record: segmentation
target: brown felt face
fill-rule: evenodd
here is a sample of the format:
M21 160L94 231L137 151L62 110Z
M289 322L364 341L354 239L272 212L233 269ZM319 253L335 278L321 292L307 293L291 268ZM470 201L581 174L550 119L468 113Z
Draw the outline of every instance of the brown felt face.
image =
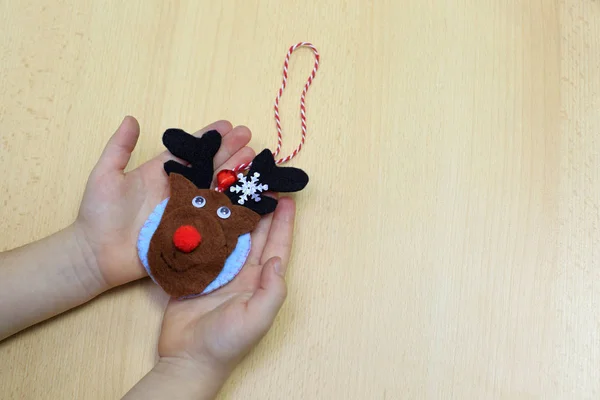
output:
M169 179L171 190L171 196L159 225L151 240L148 255L149 266L154 277L167 293L175 297L201 293L218 275L223 267L227 258L235 248L239 236L253 230L260 218L258 214L244 207L233 205L226 195L211 189L197 189L195 185L179 174L170 174ZM178 241L174 239L175 234L181 226L192 227L202 239L194 241L193 249L188 248L183 251Z

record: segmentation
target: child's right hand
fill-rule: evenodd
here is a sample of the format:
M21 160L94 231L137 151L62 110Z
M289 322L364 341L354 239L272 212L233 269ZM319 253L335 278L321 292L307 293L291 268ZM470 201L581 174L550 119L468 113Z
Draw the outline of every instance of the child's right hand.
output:
M139 136L140 130L138 122L132 117L126 117L108 143L88 180L78 217L73 226L81 246L87 249L87 263L93 274L97 275L100 287L88 289L92 292L98 292L144 277L146 273L137 255L137 238L142 225L156 206L169 195L169 189L167 176L163 169L164 162L175 158L167 151L129 172L124 172ZM218 130L223 136L222 146L214 159L215 169L232 168L236 165L252 160L254 156L253 150L244 146L250 141L251 133L246 127L233 127L228 121L218 121L195 133L200 135L209 130Z
M159 355L163 357L188 359L199 363L208 362L215 368L230 369L258 342L271 326L286 296L285 274L291 250L295 211L294 201L290 198L281 198L274 214L263 217L255 230L251 233L252 249L243 268L233 281L212 293L195 298L182 301L171 299L166 309L159 341Z
M285 273L291 250L295 211L294 201L289 198L281 198L274 214L264 217L252 234L252 250L244 267L232 282L212 293L193 299L180 301L171 299L165 312L159 343L160 361L153 371L161 371L162 376L169 376L178 381L177 387L189 387L190 398L202 394L203 398L213 398L234 368L251 349L268 331L286 297Z
M193 299L180 301L172 299L166 308L159 343L160 362L127 394L126 399L193 399L213 399L233 369L250 349L264 336L271 326L286 297L286 286L284 278L291 249L295 210L294 201L288 198L281 198L275 213L264 217L252 234L252 250L244 267L232 282L212 293Z

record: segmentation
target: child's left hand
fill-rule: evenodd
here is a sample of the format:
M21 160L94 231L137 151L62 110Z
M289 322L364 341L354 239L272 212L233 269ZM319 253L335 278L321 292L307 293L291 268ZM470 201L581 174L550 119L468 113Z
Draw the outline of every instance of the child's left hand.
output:
M147 276L137 254L137 237L143 224L157 204L169 195L169 189L167 176L163 169L164 162L175 158L167 151L129 172L124 172L139 136L140 130L138 122L132 117L126 117L108 143L90 176L87 184L77 220L73 226L81 234L92 255L88 261L89 266L102 281L105 289ZM236 165L251 160L254 156L253 150L244 146L250 141L251 133L246 127L232 127L231 123L219 120L196 133L197 137L210 130L218 130L223 136L222 146L214 159L215 169L232 168Z

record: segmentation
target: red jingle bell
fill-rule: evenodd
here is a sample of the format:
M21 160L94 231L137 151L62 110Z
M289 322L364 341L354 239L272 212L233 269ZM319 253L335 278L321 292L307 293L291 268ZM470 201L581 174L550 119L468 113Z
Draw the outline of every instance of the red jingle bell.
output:
M235 172L231 170L223 170L217 173L217 187L218 191L223 192L236 182L237 178Z

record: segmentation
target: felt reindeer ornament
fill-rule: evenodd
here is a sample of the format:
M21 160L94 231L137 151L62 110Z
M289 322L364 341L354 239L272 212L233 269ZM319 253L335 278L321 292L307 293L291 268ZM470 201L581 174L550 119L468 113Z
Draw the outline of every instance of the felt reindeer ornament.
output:
M284 80L275 102L275 115L278 133L278 146L274 153L267 149L258 154L251 163L238 166L232 171L225 170L217 173L217 187L211 190L213 178L213 159L221 144L221 135L216 131L211 131L198 138L180 129L168 129L163 135L163 144L175 156L187 162L189 167L172 160L163 165L168 177L171 195L156 207L140 231L138 242L138 254L150 277L170 295L180 299L190 298L214 291L231 281L243 267L251 248L250 232L254 229L262 215L272 213L278 204L275 198L267 196L266 192L295 192L301 190L307 185L309 178L305 172L297 168L277 166L294 157L301 149L306 133L304 98L318 68L319 54L310 43L299 43L289 49L284 66ZM292 51L303 46L310 47L315 55L315 66L302 94L301 101L302 138L299 147L289 156L275 161L281 147L281 130L278 112L278 103L286 83L288 62ZM249 168L246 176L241 172Z

